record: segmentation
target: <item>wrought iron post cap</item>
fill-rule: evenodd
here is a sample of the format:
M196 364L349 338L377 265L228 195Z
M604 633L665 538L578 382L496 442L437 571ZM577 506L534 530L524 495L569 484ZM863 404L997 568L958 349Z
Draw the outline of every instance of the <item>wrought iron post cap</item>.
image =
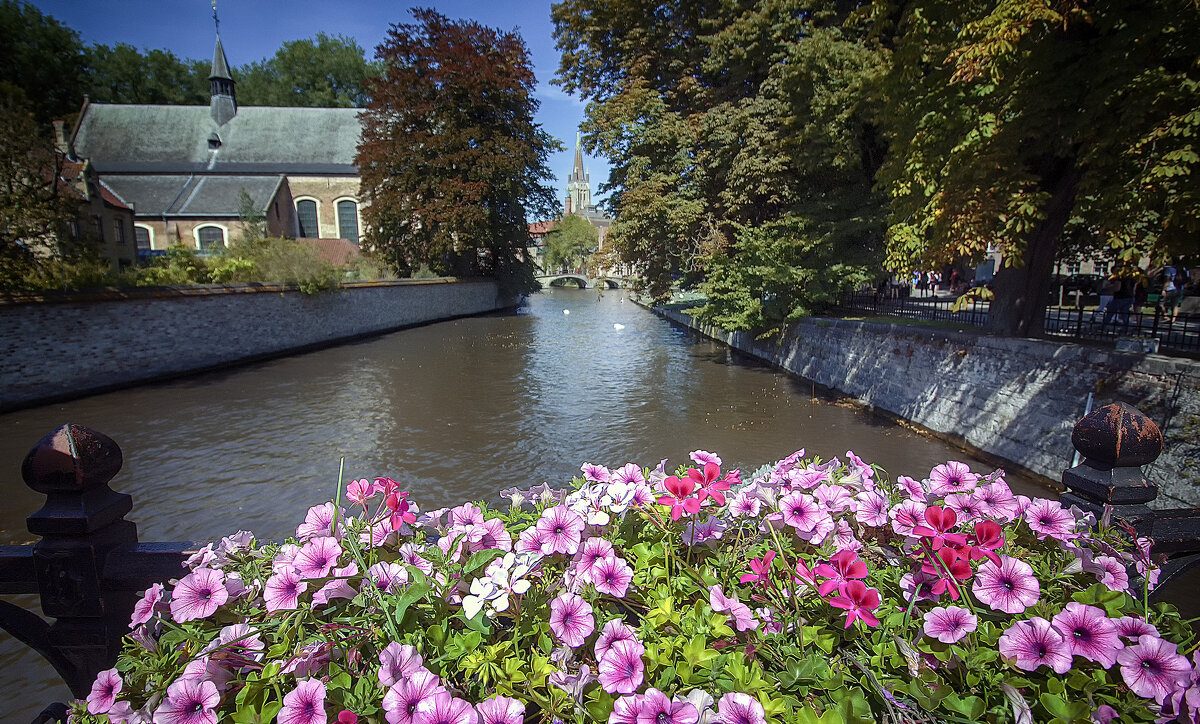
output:
M123 462L123 456L119 446L109 437L81 425L65 424L42 438L27 454L22 464L22 477L29 487L44 494L81 492L106 485L119 471Z
M1074 427L1071 440L1074 447L1087 459L1114 467L1138 467L1149 464L1158 458L1163 449L1163 436L1156 424L1139 410L1123 402L1117 402L1100 407L1078 421Z

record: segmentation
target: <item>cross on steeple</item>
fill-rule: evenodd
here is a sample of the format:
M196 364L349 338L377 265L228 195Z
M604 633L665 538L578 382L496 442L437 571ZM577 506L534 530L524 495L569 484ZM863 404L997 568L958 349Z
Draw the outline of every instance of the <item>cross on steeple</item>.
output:
M212 5L213 16L216 33L219 37L219 19L217 9L217 0L212 0L211 7Z

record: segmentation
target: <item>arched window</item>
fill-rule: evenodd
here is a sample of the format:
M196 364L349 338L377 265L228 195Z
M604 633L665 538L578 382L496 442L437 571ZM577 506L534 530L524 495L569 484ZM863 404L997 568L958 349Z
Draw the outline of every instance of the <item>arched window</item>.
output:
M200 250L216 250L225 247L225 233L224 229L218 226L201 226L196 231L197 238Z
M337 210L339 233L340 238L346 239L359 244L359 229L357 204L354 200L347 200L338 201L336 206Z
M299 238L320 238L316 201L309 199L296 200L296 207L299 226Z
M139 251L148 251L152 249L152 244L153 234L150 227L141 225L135 225L134 229L136 241L136 246Z

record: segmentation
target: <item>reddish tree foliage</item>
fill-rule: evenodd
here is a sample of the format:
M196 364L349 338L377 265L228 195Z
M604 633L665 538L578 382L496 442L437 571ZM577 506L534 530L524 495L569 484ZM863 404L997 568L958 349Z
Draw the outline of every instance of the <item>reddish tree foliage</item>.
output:
M372 99L363 115L363 135L357 160L362 176L363 193L370 202L363 212L368 229L367 242L404 270L426 264L437 273L494 274L505 282L508 291L523 291L532 281L532 266L524 259L529 240L526 215L548 213L557 203L546 160L559 145L532 120L538 105L532 94L536 81L523 39L514 32L504 32L469 21L453 21L429 9L412 10L416 23L394 25L376 52L385 74L369 88Z

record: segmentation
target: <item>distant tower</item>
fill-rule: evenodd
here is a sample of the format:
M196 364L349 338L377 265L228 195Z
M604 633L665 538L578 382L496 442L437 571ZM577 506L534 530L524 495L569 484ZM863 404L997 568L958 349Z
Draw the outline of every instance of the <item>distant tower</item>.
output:
M577 131L576 146L573 169L568 177L566 205L566 213L572 213L584 215L592 208L590 181L590 175L585 172L580 145L580 135Z
M211 87L210 113L213 119L219 126L223 125L233 118L236 114L235 82L230 72L219 34L219 20L217 19L216 2L213 1L213 14L214 20L217 24L217 33L215 49L209 78Z

